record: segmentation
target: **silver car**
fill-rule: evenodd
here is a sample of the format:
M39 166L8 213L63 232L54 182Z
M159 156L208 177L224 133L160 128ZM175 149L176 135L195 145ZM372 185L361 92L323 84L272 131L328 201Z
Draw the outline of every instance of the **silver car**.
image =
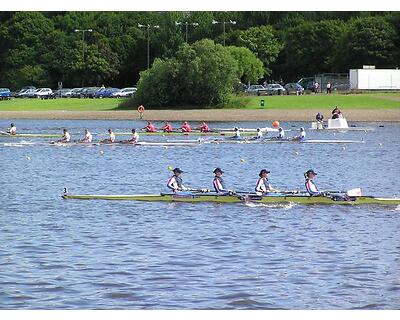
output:
M265 88L268 95L281 95L286 93L286 91L284 87L283 87L279 84L268 84Z

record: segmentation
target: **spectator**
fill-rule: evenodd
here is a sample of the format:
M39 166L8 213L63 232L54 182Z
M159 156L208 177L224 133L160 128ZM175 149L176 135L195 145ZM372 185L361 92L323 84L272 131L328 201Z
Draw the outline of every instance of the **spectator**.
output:
M314 92L316 95L319 91L319 83L316 81L314 84Z
M331 94L331 84L329 81L326 86L326 92L327 94Z

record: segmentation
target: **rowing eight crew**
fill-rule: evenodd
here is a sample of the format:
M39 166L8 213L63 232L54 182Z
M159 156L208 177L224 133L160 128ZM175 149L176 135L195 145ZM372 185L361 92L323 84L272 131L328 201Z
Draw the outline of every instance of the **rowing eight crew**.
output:
M149 121L148 120L147 125L141 129L147 131L145 132L153 133L157 132L157 128ZM192 132L192 128L191 127L187 121L186 120L180 128L179 127L181 133L188 133ZM159 129L163 132L169 133L173 132L173 128L170 122L166 122L164 126ZM202 122L200 126L198 128L201 132L205 133L210 132L210 128L206 122Z
M273 188L269 182L269 176L270 170L262 169L259 174L259 178L256 183L255 190L256 194L262 196L270 194L279 193L283 192L277 189ZM175 168L173 171L173 175L168 179L167 183L167 187L175 193L178 193L184 191L199 191L184 185L181 176L183 172L180 168ZM223 179L222 176L224 172L221 168L217 167L213 172L214 176L212 184L214 189L217 194L226 195L231 195L236 193L234 191L227 188ZM314 181L317 174L312 170L308 170L304 175L306 180L305 185L307 192L310 196L325 196L327 192L319 191ZM201 189L200 191L204 192L208 192L208 189Z

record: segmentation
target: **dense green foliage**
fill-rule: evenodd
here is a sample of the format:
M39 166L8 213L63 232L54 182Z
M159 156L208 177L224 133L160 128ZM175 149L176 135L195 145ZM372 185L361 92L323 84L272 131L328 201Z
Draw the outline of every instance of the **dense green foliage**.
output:
M238 76L240 73L237 60L229 53L233 48L228 49L205 38L191 45L186 44L182 46L174 57L163 60L157 58L152 67L148 70L142 72L138 85L138 89L133 100L132 104L135 105L143 104L147 106L157 107L170 106L188 106L211 105L224 102L232 92L234 85L239 81ZM259 66L263 64L253 54L249 52L249 59ZM259 78L249 70L247 76L254 79ZM246 68L247 61L241 61L242 69Z
M0 87L10 87L15 90L25 85L47 86L55 88L58 81L63 81L65 87L74 87L83 85L131 86L137 83L141 72L147 68L147 28L138 28L138 23L152 26L159 25L158 29L150 27L150 64L157 58L164 60L176 56L185 41L185 27L174 22L197 22L198 26L188 25L188 44L204 39L210 39L221 45L225 39L226 46L240 46L250 49L263 63L263 78L287 81L295 81L302 77L324 72L348 72L348 68L358 68L365 64L376 65L378 69L399 67L400 55L400 12L358 12L43 12L0 12ZM256 81L247 75L248 64L238 67L242 81ZM82 33L73 30L90 28L94 31L85 33L85 41L82 40ZM237 52L236 58L249 62L244 53ZM221 22L236 20L236 24L227 23L224 34ZM253 63L250 68L259 69ZM213 25L213 20L220 22Z

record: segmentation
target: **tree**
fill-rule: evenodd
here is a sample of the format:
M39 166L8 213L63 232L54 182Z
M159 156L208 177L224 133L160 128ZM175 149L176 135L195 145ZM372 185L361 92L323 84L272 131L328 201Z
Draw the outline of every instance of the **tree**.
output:
M395 44L398 37L394 26L383 17L377 16L373 17L357 18L350 20L344 33L339 42L339 49L337 53L335 61L341 69L346 71L351 68L360 68L364 65L375 65L379 68L392 68L399 65L396 56L396 49Z
M255 56L249 49L242 47L229 46L227 48L230 53L238 63L238 78L244 83L250 82L251 83L257 82L259 79L263 77L264 73L264 69L262 61Z
M242 32L238 39L237 45L246 47L252 51L262 61L264 65L266 74L271 74L271 68L283 46L282 45L276 35L274 29L270 26L262 26L258 27L253 27L246 30Z
M290 28L283 34L284 48L279 59L280 65L280 73L285 75L286 79L295 80L300 77L308 76L312 76L319 73L338 71L333 60L335 56L340 37L344 32L344 25L341 21L331 20L327 20L316 22L304 20L294 27Z
M228 49L210 40L201 40L191 45L183 44L175 56L163 60L157 59L149 70L142 72L138 85L138 89L133 100L129 105L137 105L141 104L152 107L161 107L165 106L182 107L213 105L226 101L233 90L234 86L238 80L237 76L238 72L237 62L230 53Z

